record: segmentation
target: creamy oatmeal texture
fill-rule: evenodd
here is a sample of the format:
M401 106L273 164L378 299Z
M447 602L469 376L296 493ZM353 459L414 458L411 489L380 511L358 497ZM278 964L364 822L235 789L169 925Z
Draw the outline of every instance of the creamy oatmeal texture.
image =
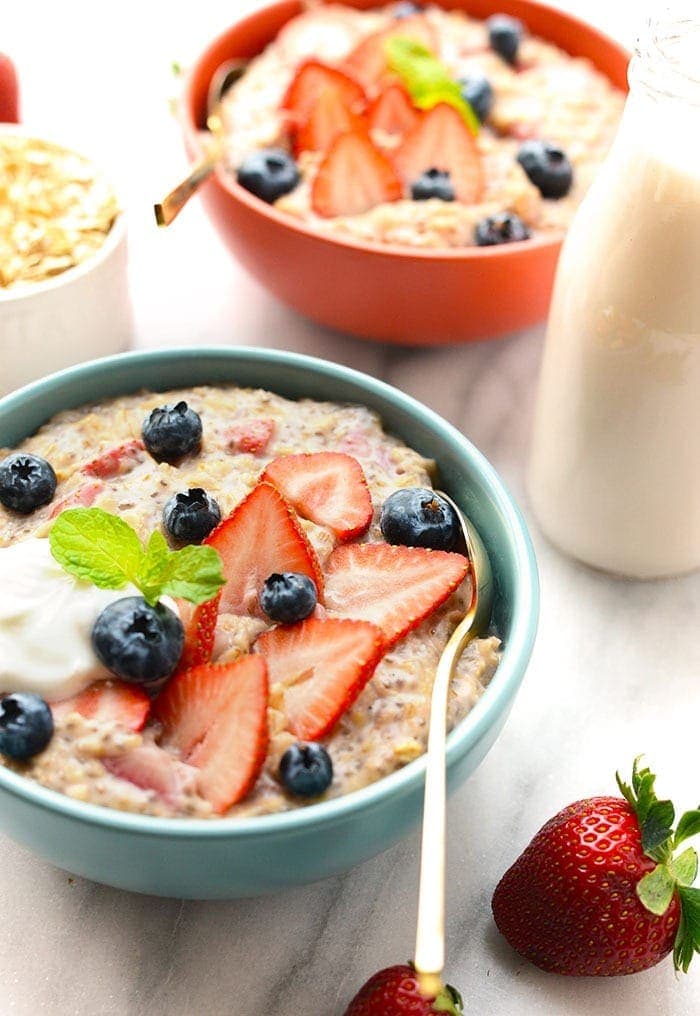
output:
M402 200L381 204L360 215L325 219L313 213L309 188L320 161L317 153L302 152L299 162L303 180L295 190L277 200L276 207L323 230L367 241L431 248L472 246L476 224L487 216L506 211L517 214L533 233L565 230L611 145L622 111L624 96L589 61L572 57L550 43L533 36L525 36L520 47L517 66L511 66L489 47L485 22L429 5L424 14L437 39L436 54L456 80L479 72L487 77L494 91L494 105L477 138L486 189L477 205L433 199L421 201ZM224 97L222 116L227 137L227 160L233 172L249 152L268 146L289 147L290 143L280 104L299 64L310 55L338 67L363 38L394 23L391 6L364 12L333 4L338 19L334 27L313 32L314 7L296 21L308 20L306 31L287 27L250 65L245 75ZM574 182L569 194L557 200L543 198L515 158L522 140L536 137L562 147L574 167Z
M304 400L295 403L265 391L234 388L201 387L174 392L128 396L59 414L20 447L50 460L60 482L53 502L28 517L15 516L0 507L0 548L32 536L46 536L58 507L89 503L122 516L144 537L160 526L163 506L172 493L199 486L216 498L225 517L254 486L268 460L288 453L336 450L355 456L362 466L372 495L374 518L364 540L382 540L377 518L383 500L398 487L431 486L433 464L382 430L378 417L367 408ZM365 689L323 742L333 759L334 780L326 796L344 795L394 771L426 750L430 692L439 655L469 600L468 578L441 608L397 644L381 660ZM78 799L148 814L210 816L212 807L196 793L197 770L182 762L168 768L162 793L141 789L127 779L132 762L145 752L157 759L159 728L151 721L141 734L86 719L74 712L56 717L56 733L48 748L27 763L4 763L40 782ZM139 440L143 421L152 408L183 399L201 415L204 432L202 451L175 466L156 462L138 447L115 477L98 479L83 470L95 457L125 442ZM280 755L297 740L285 727L280 686L271 685L268 714L270 741L266 764L251 794L229 811L228 815L256 815L288 809L300 803L285 793L277 777ZM464 654L452 684L449 708L450 728L466 715L491 678L498 662L499 640L493 636L473 641ZM259 618L221 615L217 631L214 659L228 662L249 651L266 624ZM263 454L240 453L232 449L231 432L239 423L262 419L274 422L273 438ZM329 529L301 520L322 564L336 543Z

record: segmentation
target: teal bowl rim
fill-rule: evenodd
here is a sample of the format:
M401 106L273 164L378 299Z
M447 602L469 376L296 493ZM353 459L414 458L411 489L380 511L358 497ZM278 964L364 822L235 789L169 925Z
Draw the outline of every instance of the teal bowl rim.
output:
M262 363L283 365L320 374L330 380L351 381L422 421L447 443L454 443L472 461L487 485L507 527L515 558L514 586L518 592L514 605L512 630L493 679L465 718L449 733L447 741L447 768L479 742L500 715L506 714L522 680L534 645L539 611L539 582L534 550L523 517L502 480L488 461L464 435L431 409L396 388L355 369L304 354L248 346L226 347L213 346L136 350L94 360L67 368L34 382L0 399L0 409L6 412L23 406L25 399L79 378L88 381L113 367L143 362L150 365L167 361L259 358ZM135 814L75 800L0 766L0 785L25 800L76 821L153 837L172 836L179 838L252 837L280 832L297 832L345 818L353 812L381 804L383 798L414 790L424 777L425 754L395 772L342 797L288 811L261 816L208 819L171 818Z

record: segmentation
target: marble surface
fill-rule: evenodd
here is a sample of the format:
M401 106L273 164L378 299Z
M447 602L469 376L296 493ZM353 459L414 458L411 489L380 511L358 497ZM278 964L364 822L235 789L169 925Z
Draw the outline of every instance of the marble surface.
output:
M477 1016L590 1016L614 1010L622 1016L690 1016L700 1011L700 967L681 980L675 977L670 962L631 978L573 980L547 975L521 961L500 939L490 918L489 897L501 874L544 821L572 799L613 791L613 773L643 751L662 775L659 787L683 807L698 805L698 765L690 759L698 718L700 576L648 584L625 583L592 572L558 555L533 526L543 591L541 627L532 665L505 731L481 767L453 799L450 806L448 975L464 991L467 1013ZM227 257L195 200L171 231L159 234L152 225L150 205L184 165L176 130L167 113L170 59L186 62L204 41L254 1L130 4L41 1L3 11L2 48L16 55L23 78L25 120L97 152L114 171L131 212L132 276L138 346L195 343L247 343L299 350L340 361L392 382L430 405L462 429L496 465L529 515L523 479L542 336L540 328L501 341L429 351L384 347L325 332L276 304ZM412 954L418 840L416 836L341 878L256 901L190 902L139 897L68 877L1 837L0 1013L16 1016L189 1016L205 1012L215 1016L339 1016L355 989L375 970ZM636 0L569 0L565 5L629 41L641 14Z

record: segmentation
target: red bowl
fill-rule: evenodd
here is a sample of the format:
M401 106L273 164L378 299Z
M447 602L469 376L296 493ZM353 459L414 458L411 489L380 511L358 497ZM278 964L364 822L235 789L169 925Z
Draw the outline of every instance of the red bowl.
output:
M257 199L239 185L231 174L220 167L200 190L206 209L223 239L243 266L278 299L323 325L364 338L416 345L433 345L492 338L538 323L547 313L561 238L540 237L503 247L419 250L324 235ZM285 23L303 10L301 0L285 0L265 7L234 24L209 45L190 70L183 89L180 110L187 152L194 161L203 154L197 127L204 122L208 86L215 71L226 59L254 57L275 37ZM431 0L447 9L461 9L481 19L498 12L510 14L523 20L531 33L554 43L572 55L587 58L619 88L626 90L629 55L623 47L581 20L533 0ZM382 5L375 0L343 0L349 7L366 8Z

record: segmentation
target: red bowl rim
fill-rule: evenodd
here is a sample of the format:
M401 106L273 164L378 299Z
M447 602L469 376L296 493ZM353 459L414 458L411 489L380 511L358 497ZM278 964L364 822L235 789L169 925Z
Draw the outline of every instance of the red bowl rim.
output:
M291 232L303 235L314 241L378 256L450 262L486 258L516 258L527 251L548 250L560 247L566 232L562 231L550 236L535 237L517 243L491 247L437 248L419 248L367 241L341 235L327 234L261 201L245 190L221 164L214 169L215 182L234 199L256 213ZM269 11L287 5L290 0L277 0L261 7L230 25L216 37L191 65L186 73L178 105L178 116L184 135L187 152L202 156L203 150L199 137L200 131L193 115L195 86L201 73L201 69L213 51L217 51L233 32L257 21ZM526 6L546 13L554 19L567 23L573 33L582 29L598 39L602 45L616 49L628 61L631 54L622 44L583 19L537 0L520 0ZM441 6L441 0L432 0L436 5Z

